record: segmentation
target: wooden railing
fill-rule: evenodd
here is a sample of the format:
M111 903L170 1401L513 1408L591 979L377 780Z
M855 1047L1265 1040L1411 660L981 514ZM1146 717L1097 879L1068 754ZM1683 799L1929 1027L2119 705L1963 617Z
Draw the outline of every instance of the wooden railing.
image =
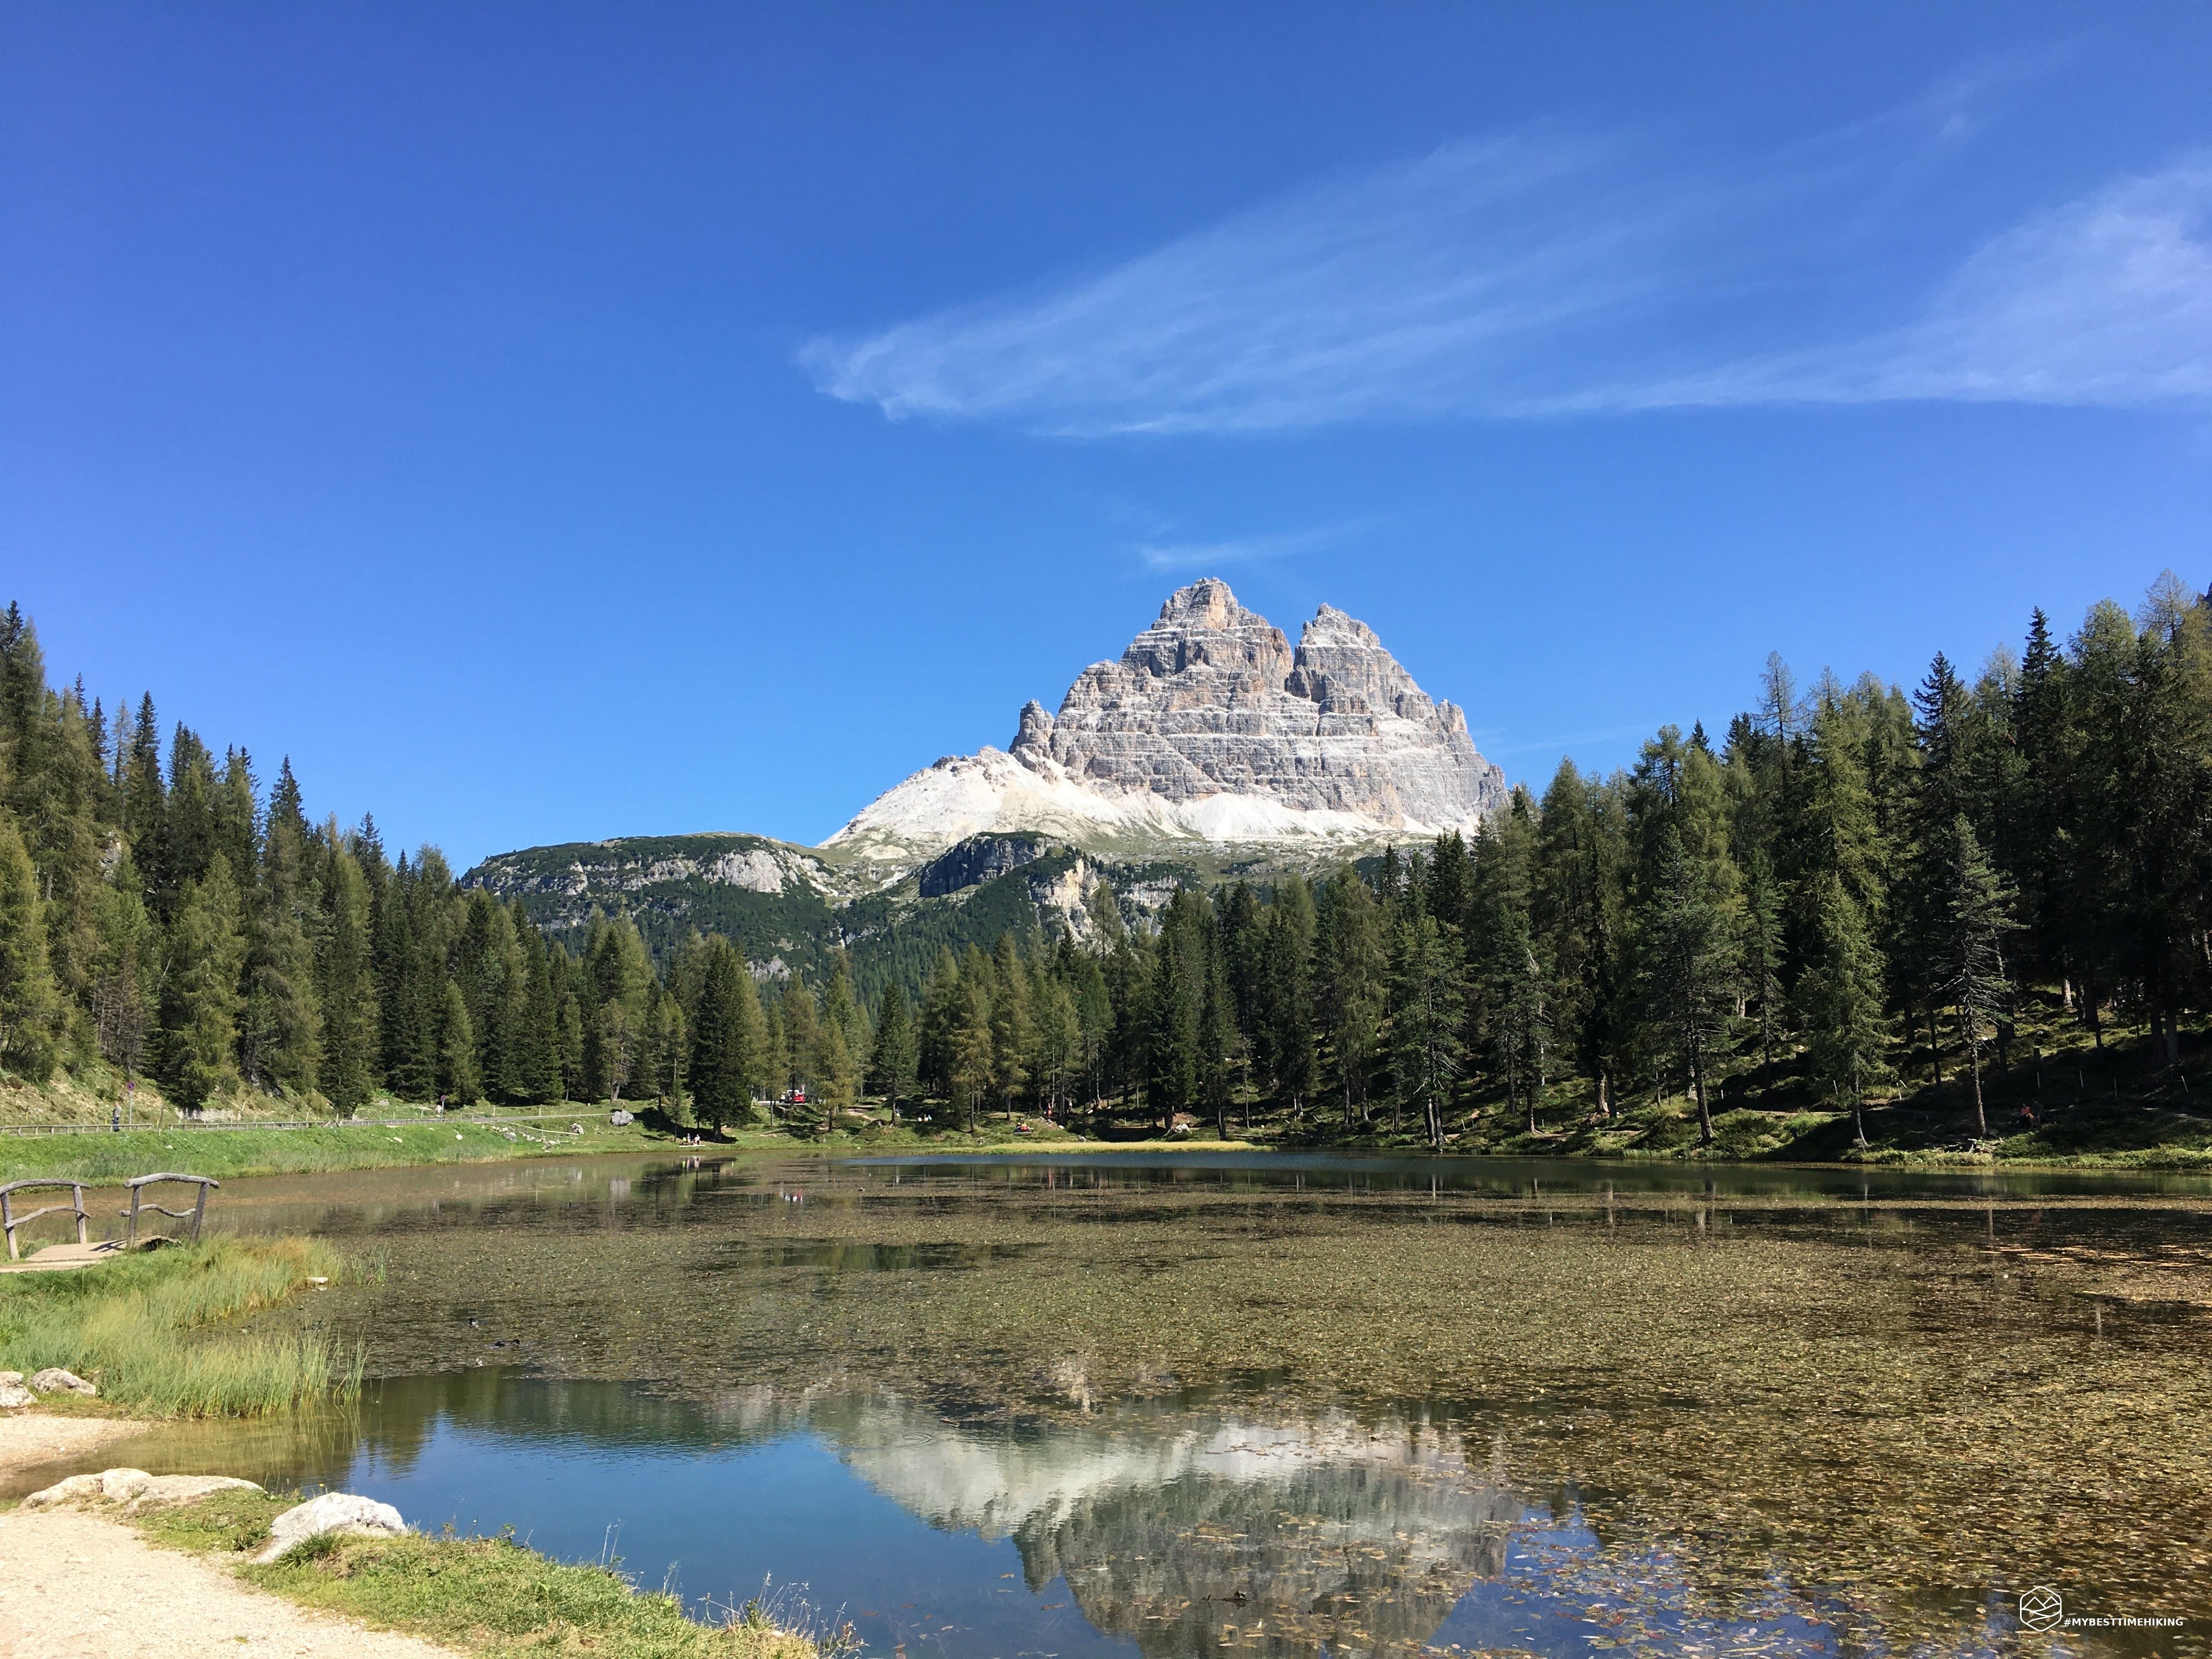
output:
M88 1242L88 1213L84 1207L85 1182L65 1179L46 1178L21 1180L0 1186L0 1231L4 1231L9 1260L20 1260L21 1254L16 1235L17 1229L49 1213L75 1213L77 1243L81 1245ZM20 1216L14 1213L13 1199L15 1194L28 1189L66 1187L72 1190L71 1205L51 1205Z
M214 1178L173 1173L156 1173L137 1177L125 1183L131 1197L129 1209L120 1212L127 1220L125 1248L134 1248L140 1243L139 1231L141 1211L191 1222L190 1243L198 1243L209 1193L221 1184ZM190 1210L170 1210L146 1200L144 1188L164 1182L198 1185L197 1201ZM82 1224L80 1221L80 1240L82 1236Z

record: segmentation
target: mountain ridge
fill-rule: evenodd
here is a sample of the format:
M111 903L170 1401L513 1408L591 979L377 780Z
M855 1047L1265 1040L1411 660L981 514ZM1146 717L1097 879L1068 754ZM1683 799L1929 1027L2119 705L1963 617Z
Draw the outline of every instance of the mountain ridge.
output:
M1091 664L1073 683L1055 715L1033 699L1023 708L1011 746L943 758L885 792L821 845L822 852L904 870L975 834L1037 831L1103 854L1269 845L1370 850L1457 830L1468 834L1507 797L1502 771L1477 752L1459 707L1431 700L1364 623L1326 604L1304 627L1297 647L1267 619L1239 605L1225 581L1208 577L1176 591L1116 660Z
M629 915L659 955L694 929L727 934L761 974L821 973L833 951L848 951L865 977L908 977L928 964L921 952L989 939L1013 921L1087 934L1086 896L1099 879L1110 880L1128 921L1158 908L1176 884L1317 869L1455 830L1468 833L1507 798L1502 772L1477 752L1458 707L1431 700L1365 624L1327 605L1303 628L1297 646L1213 578L1178 589L1118 659L1084 669L1054 714L1033 699L1023 708L1011 748L944 757L887 791L817 848L738 832L631 836L520 849L485 858L463 879L520 903L538 925L580 944L594 913Z

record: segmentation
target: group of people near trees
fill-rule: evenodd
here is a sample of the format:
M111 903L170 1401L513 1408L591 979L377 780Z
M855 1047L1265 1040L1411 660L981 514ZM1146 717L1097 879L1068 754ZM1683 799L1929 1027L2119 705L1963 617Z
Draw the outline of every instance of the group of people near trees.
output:
M985 1112L1209 1118L1220 1131L1262 1113L1310 1133L1419 1133L1439 1147L1478 1102L1501 1103L1534 1129L1560 1110L1609 1115L1633 1093L1686 1097L1707 1141L1722 1082L1747 1100L1812 1100L1850 1113L1893 1085L1952 1091L1987 1133L1993 1080L2016 1073L2023 1000L2049 999L2102 1047L2115 1020L2143 1032L2153 1073L2179 1067L2185 1034L2212 1004L2212 603L2166 576L2133 616L2104 603L2062 647L2037 611L2021 655L1998 651L1970 683L1941 654L1911 696L1871 677L1800 688L1771 658L1758 703L1720 737L1663 726L1626 772L1592 778L1565 761L1540 799L1521 787L1475 833L1306 876L1175 891L1156 913L1136 911L1101 883L1071 926L1029 925L940 959L921 984L860 984L842 951L817 987L792 974L764 981L726 938L692 936L656 963L629 918L597 916L574 951L550 942L519 905L459 884L434 848L388 860L373 824L311 823L288 761L264 801L250 757L175 727L164 756L150 697L129 712L48 684L34 629L14 606L0 617L0 1070L33 1080L102 1065L151 1075L187 1110L243 1089L353 1112L381 1091L420 1102L653 1101L690 1121L726 1127L769 1108L831 1127L867 1094L974 1125Z

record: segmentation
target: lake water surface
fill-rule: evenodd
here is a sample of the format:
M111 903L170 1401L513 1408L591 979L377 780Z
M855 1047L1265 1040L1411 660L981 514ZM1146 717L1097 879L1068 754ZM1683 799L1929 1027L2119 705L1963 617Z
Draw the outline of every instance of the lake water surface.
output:
M885 1655L1029 1656L1379 1653L2197 1653L2212 1636L2211 1182L2192 1179L1194 1155L1093 1158L536 1162L232 1182L214 1213L234 1229L317 1231L383 1265L380 1280L341 1285L272 1316L365 1344L372 1383L358 1410L276 1424L175 1425L102 1459L362 1492L395 1503L416 1525L516 1533L563 1559L617 1558L639 1581L720 1605L782 1584ZM2180 1626L2021 1631L2016 1597L2042 1583L2077 1616L2182 1619Z

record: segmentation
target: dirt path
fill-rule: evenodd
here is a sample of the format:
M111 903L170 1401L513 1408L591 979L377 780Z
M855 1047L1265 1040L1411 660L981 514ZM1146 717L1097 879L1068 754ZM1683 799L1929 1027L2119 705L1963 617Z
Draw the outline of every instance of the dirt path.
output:
M25 1659L185 1659L190 1656L307 1656L315 1659L451 1659L450 1651L409 1637L374 1632L333 1615L301 1609L242 1583L209 1560L150 1546L124 1525L92 1514L61 1510L0 1515L0 1655Z
M449 1650L411 1638L370 1631L336 1615L301 1609L243 1583L212 1561L150 1546L126 1525L89 1513L62 1509L29 1512L0 1512L0 1659L184 1659L217 1655L307 1656L313 1659L453 1659ZM48 1416L29 1410L0 1417L0 1475L82 1455L103 1443L141 1432L150 1425L131 1419Z

